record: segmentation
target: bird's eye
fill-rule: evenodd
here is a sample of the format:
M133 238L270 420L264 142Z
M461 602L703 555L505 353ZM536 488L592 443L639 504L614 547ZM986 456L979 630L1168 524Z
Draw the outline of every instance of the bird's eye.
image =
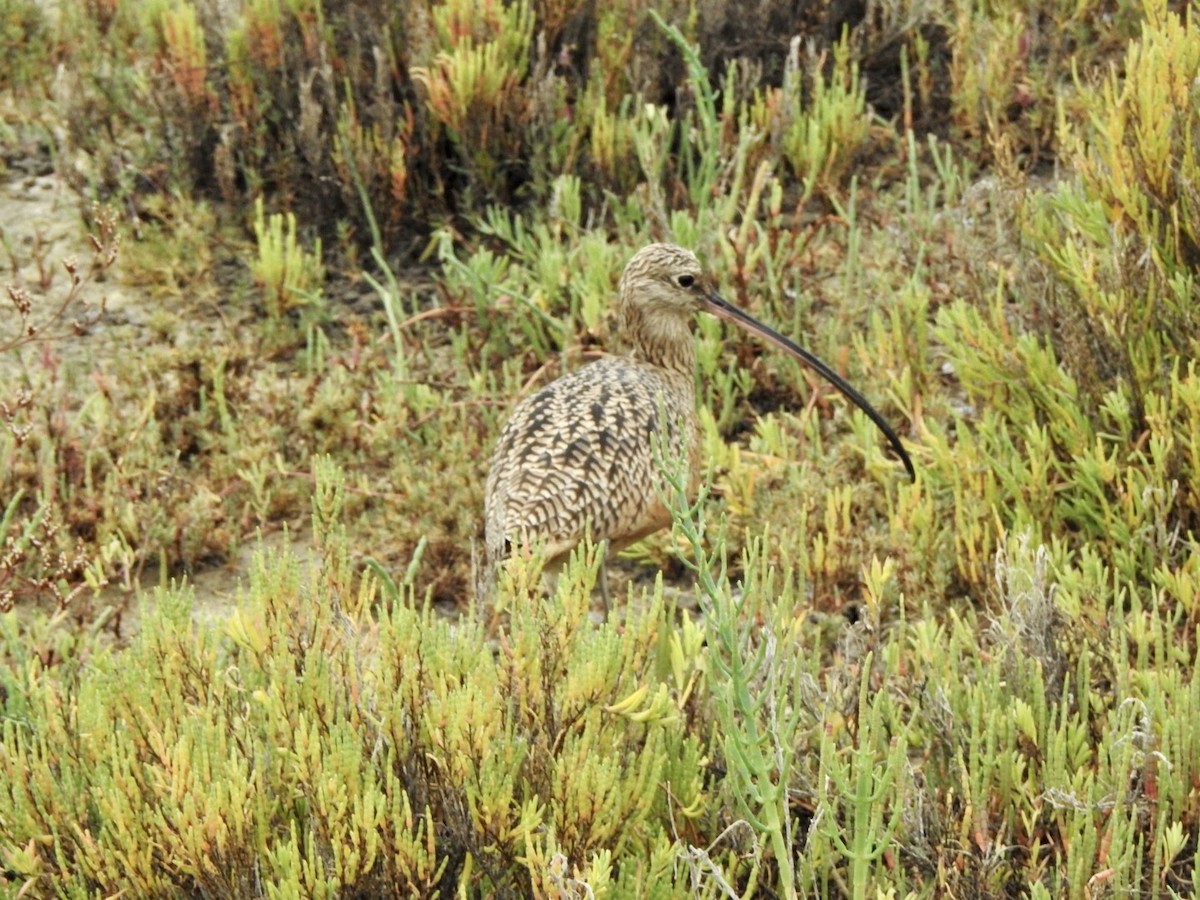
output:
M690 289L695 283L695 277L689 274L678 276L677 282L680 287L686 289Z

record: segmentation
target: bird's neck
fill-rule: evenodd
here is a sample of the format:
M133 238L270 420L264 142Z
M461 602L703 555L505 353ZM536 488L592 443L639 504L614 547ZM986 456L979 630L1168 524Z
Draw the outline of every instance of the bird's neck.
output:
M627 308L624 312L623 337L631 355L637 359L676 374L684 376L689 384L694 380L696 361L695 342L687 319L671 316L646 317L641 310Z

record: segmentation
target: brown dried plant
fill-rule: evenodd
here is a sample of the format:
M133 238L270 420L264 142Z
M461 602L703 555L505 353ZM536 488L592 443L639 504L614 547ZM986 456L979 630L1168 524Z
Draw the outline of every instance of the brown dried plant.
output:
M61 611L84 589L82 575L88 563L87 553L78 547L69 546L69 537L62 527L63 516L58 504L40 502L33 513L22 518L24 491L19 489L0 511L0 611L8 611L19 598L50 597ZM116 216L112 209L92 208L92 217L96 231L88 236L94 252L90 264L84 269L73 256L62 262L70 281L63 297L39 318L32 292L21 284L9 284L6 289L19 323L15 336L0 342L0 355L12 353L34 342L52 343L86 331L104 312L104 300L86 307L81 303L85 287L116 263L121 243ZM12 447L19 447L29 439L33 428L26 419L36 410L38 397L35 390L21 389L10 397L0 397L0 418L12 439Z
M105 304L102 298L95 307L81 311L78 317L69 314L79 306L85 287L114 265L118 256L121 238L117 228L116 216L114 210L95 207L91 211L97 232L88 236L93 249L93 257L86 271L82 270L76 258L72 256L63 261L63 266L70 280L70 286L61 300L39 319L35 313L33 296L27 288L19 284L10 283L5 288L20 323L16 336L0 341L0 354L6 353L33 342L57 340L73 334L84 333L103 313Z

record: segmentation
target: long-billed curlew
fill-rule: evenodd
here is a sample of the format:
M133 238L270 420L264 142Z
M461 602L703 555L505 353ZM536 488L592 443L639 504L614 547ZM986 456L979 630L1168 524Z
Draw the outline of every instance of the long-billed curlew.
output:
M672 515L664 500L659 474L664 452L689 459L694 473L699 439L695 401L695 346L691 328L695 312L705 311L736 324L788 352L823 375L871 418L887 437L913 479L913 465L894 430L860 394L818 358L726 301L713 289L692 251L656 242L635 253L620 278L619 329L629 353L607 357L561 377L517 405L498 438L486 484L485 517L487 563L490 571L516 546L540 544L549 563L563 559L587 534L594 542L607 542L610 553L671 524Z

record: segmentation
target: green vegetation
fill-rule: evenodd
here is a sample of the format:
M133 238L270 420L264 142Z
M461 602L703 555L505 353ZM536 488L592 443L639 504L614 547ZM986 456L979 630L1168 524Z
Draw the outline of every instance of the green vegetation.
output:
M1200 894L1200 285L1200 34L1193 11L1120 2L812 4L796 19L793 4L459 0L64 3L0 0L3 199L43 169L75 192L84 264L9 213L0 232L9 302L0 330L0 896L231 896L1180 897ZM910 485L872 427L800 367L707 319L697 324L706 474L700 498L677 497L675 528L631 547L609 572L626 599L602 625L589 612L600 560L584 547L547 595L537 560L513 563L490 609L475 606L485 461L507 409L521 393L615 345L608 303L625 260L658 238L695 248L725 292L841 369L900 427L919 469ZM213 612L205 574L258 545L234 609Z

